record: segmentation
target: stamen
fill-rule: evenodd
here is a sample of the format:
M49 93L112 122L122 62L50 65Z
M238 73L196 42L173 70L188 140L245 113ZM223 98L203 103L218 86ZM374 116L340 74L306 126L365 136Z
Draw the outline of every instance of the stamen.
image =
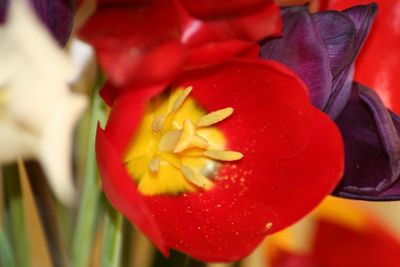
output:
M192 170L190 167L186 166L182 166L181 171L186 179L187 179L192 183L199 187L203 188L204 189L210 189L213 185L213 183L205 177L198 173Z
M159 155L160 159L165 161L169 163L172 166L178 169L181 169L182 165L181 160L174 154L168 153L164 153Z
M239 152L233 151L214 150L207 150L203 152L204 157L205 156L216 160L225 161L235 161L240 159L243 158L243 154Z
M180 138L182 131L180 130L173 130L175 131L170 131L166 133L162 136L158 146L159 151L162 152L169 152L173 151Z
M160 165L160 159L156 157L154 158L152 158L148 166L150 171L153 173L157 173L159 169Z
M173 151L175 153L179 153L189 148L197 148L206 149L209 145L207 140L200 136L196 134L196 128L193 124L189 119L185 119L183 124L182 133Z
M174 112L178 110L182 105L191 92L193 88L194 87L190 86L186 88L185 88L181 95L176 99L173 105L172 111Z
M168 101L164 95L151 101L149 105L149 110L141 127L146 127L146 131L141 128L140 133L134 143L134 148L125 156L126 168L138 182L138 188L143 194L150 195L169 193L173 194L196 191L200 188L206 190L214 187L214 182L207 177L212 177L223 161L235 161L242 158L244 154L234 151L224 151L225 141L223 134L213 127L233 114L234 109L229 107L211 112L207 114L201 109L197 107L195 100L188 99L193 87L184 88L170 93ZM6 99L0 90L0 116L2 100ZM153 118L150 126L147 115Z
M161 132L164 126L164 124L166 117L165 115L162 115L157 117L153 120L152 125L152 130L156 132Z
M219 122L231 116L234 111L233 108L229 107L227 108L222 109L209 113L204 116L197 122L196 126L199 127L205 127L210 126Z

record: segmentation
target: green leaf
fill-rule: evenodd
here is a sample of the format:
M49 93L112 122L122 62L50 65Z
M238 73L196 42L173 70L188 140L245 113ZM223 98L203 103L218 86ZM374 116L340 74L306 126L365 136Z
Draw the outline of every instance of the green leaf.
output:
M77 267L84 267L88 266L90 257L94 235L96 228L100 197L100 191L99 187L95 153L95 143L96 129L98 121L104 121L105 117L103 103L98 93L98 90L95 90L91 106L91 116L89 128L89 136L87 146L87 156L81 196L77 219L72 240L71 250L72 258L72 266ZM103 83L103 79L99 79L98 88L100 88Z
M105 215L104 234L101 264L102 267L119 267L121 262L122 249L123 233L123 218L121 214L116 211L108 205L109 207Z
M3 167L4 180L7 203L6 212L5 230L9 233L9 239L11 247L14 253L16 266L23 267L30 267L30 258L31 258L27 231L25 223L25 218L23 204L18 172L16 165L9 165Z
M14 260L14 255L13 255L10 243L6 234L4 231L0 231L0 266L3 267L14 267L16 266Z

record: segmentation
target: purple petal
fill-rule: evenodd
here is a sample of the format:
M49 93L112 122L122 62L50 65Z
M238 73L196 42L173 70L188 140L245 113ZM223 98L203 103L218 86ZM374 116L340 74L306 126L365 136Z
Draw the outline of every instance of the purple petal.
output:
M312 16L319 30L322 37L329 57L331 70L333 79L331 93L327 105L322 109L331 116L334 120L340 113L346 104L350 96L351 86L353 78L352 66L356 55L356 29L353 22L346 14L336 11L327 11L313 14Z
M306 7L290 7L282 10L282 17L284 22L283 31L283 37L267 41L262 45L260 54L262 58L275 60L280 62L292 69L305 83L309 88L311 100L314 106L321 109L325 106L331 93L332 81L332 76L330 70L330 65L328 55L322 39Z
M7 5L8 7L9 0L0 0L0 23L4 23L6 15Z
M323 36L330 57L333 75L332 92L327 105L323 110L329 114L331 118L336 119L341 112L350 97L352 80L354 75L354 62L369 32L377 10L377 4L373 3L368 5L357 6L346 10L343 13L332 11L317 13L314 15ZM345 18L352 23L352 31L345 22Z
M35 10L38 16L57 40L61 46L64 46L67 42L71 33L72 29L76 0L29 0L32 6ZM0 0L0 23L4 22L8 6L9 0Z
M354 83L350 100L339 117L336 122L342 133L345 145L345 173L343 179L333 194L343 197L372 200L383 200L400 199L400 117L387 110L379 97L374 91L367 88L360 84Z
M332 92L330 96L327 104L324 108L323 111L329 115L334 121L343 110L349 99L351 94L351 90L354 76L354 65L352 64L346 67L332 82Z
M375 17L378 10L377 4L372 2L371 4L357 6L347 9L343 11L353 22L355 26L356 30L356 50L357 52L355 56L357 56L363 45L369 33L373 23Z
M332 75L334 79L341 73L343 69L352 64L354 59L355 53L356 31L353 21L345 14L337 11L328 11L311 14L313 19L314 19L315 23L319 30L328 53Z
M329 114L331 118L335 119L340 113L350 97L351 85L353 77L353 66L356 58L369 32L377 10L377 5L373 3L368 5L355 6L342 12L332 11L321 12L312 14L319 28L329 55L332 71L333 80L332 85L332 92L327 105L324 107L324 111Z

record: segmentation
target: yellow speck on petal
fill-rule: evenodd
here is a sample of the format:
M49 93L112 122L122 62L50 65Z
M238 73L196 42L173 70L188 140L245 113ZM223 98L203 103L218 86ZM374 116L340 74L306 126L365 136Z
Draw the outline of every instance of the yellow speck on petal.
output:
M206 149L209 145L209 144L206 139L196 134L196 128L193 124L189 119L185 119L183 124L182 133L173 151L174 153L178 153L183 151L189 148L197 148Z
M273 223L272 222L268 222L268 224L267 222L265 226L267 231L271 229L273 225Z
M153 173L157 173L160 167L160 159L158 158L152 158L150 161L149 166L148 164L149 170Z
M181 95L176 99L173 105L172 111L174 112L178 110L182 105L191 92L193 88L194 87L190 86L186 88L185 88Z
M221 109L210 113L204 116L197 122L196 126L199 127L207 127L217 123L227 118L233 114L234 110L233 108L229 107L227 108Z
M239 152L233 151L214 150L207 150L203 152L204 157L205 156L216 160L225 161L235 161L240 159L243 158L243 154Z
M200 187L204 189L210 189L213 185L213 183L208 179L202 175L192 170L193 169L187 166L182 166L181 171L186 179L187 179L192 183L199 187Z

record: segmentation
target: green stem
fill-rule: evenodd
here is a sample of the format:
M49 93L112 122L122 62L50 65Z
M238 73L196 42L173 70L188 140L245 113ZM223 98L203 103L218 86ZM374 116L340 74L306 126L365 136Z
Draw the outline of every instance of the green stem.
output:
M12 251L11 246L6 234L2 229L0 232L0 266L3 267L15 267L14 257Z
M109 206L105 215L104 235L102 252L101 265L103 267L119 267L121 262L122 249L123 233L123 219L122 215Z
M100 196L100 191L98 181L98 176L96 164L95 149L95 140L97 124L99 120L104 121L104 112L102 108L102 102L96 89L94 94L91 109L91 114L87 153L86 165L82 188L82 193L78 213L77 220L72 239L72 246L71 250L72 254L72 266L77 267L88 267L95 230L97 225L97 218ZM99 87L103 82L99 82Z
M19 185L18 172L15 165L8 165L3 168L5 189L7 201L7 213L5 229L10 235L10 244L15 256L17 266L26 267L30 267L30 250L28 240L28 236L25 221L24 209L23 204L20 183Z

